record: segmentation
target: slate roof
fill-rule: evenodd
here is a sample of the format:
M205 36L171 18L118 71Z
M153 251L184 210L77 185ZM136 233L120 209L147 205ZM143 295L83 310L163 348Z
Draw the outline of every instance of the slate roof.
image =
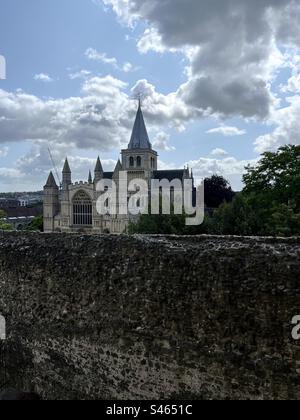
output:
M153 174L153 178L159 180L166 179L170 181L175 180L173 179L178 179L182 180L184 177L185 171L184 169L180 170L162 170L154 171Z
M113 178L113 174L115 173L112 172L104 172L103 176L105 180L106 179L112 179Z
M141 107L141 103L139 103L139 105L132 133L131 139L129 144L128 149L148 149L152 150L152 146L150 142Z

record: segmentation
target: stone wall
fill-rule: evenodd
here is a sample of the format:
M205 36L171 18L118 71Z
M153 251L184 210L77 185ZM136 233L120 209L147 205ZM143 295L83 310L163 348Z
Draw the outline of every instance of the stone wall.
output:
M2 371L11 386L23 391L36 392L47 399L160 399L175 398L184 399L300 399L300 375L296 373L300 353L296 342L291 339L291 319L300 312L300 239L278 239L225 237L152 237L56 235L0 233L0 313L6 317L8 340L2 350Z

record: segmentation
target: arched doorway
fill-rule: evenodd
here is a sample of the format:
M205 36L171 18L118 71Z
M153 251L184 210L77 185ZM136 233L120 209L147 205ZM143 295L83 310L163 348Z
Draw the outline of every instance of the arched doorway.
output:
M73 225L76 227L92 226L92 201L88 195L83 191L80 191L74 196L73 201Z

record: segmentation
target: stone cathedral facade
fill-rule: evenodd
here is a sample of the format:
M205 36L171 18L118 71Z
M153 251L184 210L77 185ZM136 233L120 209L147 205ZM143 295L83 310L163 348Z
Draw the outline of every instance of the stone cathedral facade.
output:
M140 102L128 148L121 152L122 159L118 161L114 172L104 172L100 158L97 159L93 178L90 171L87 182L72 182L72 174L67 158L62 172L62 184L58 186L51 171L44 189L44 229L45 233L58 232L82 232L99 234L104 233L113 233L117 234L126 233L130 220L130 215L102 215L97 212L96 204L101 192L97 191L97 183L103 179L113 180L118 185L120 171L127 171L128 184L132 179L144 179L151 188L151 179L171 181L175 179L183 180L194 178L189 169L171 170L158 170L158 153L152 148L147 131Z

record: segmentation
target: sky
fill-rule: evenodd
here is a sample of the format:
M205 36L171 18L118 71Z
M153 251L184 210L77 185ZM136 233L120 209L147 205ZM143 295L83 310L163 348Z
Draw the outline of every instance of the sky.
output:
M122 148L127 148L137 108L136 92L144 93L143 110L153 148L159 152L159 169L192 167L197 180L217 173L229 180L235 190L243 189L242 176L247 165L255 165L263 152L274 151L284 144L300 144L300 2L291 0L28 0L2 0L0 19L0 192L41 190L52 167L48 149L51 150L55 164L60 172L65 156L69 158L74 181L87 180L89 169L93 170L99 154L105 170L113 170Z

